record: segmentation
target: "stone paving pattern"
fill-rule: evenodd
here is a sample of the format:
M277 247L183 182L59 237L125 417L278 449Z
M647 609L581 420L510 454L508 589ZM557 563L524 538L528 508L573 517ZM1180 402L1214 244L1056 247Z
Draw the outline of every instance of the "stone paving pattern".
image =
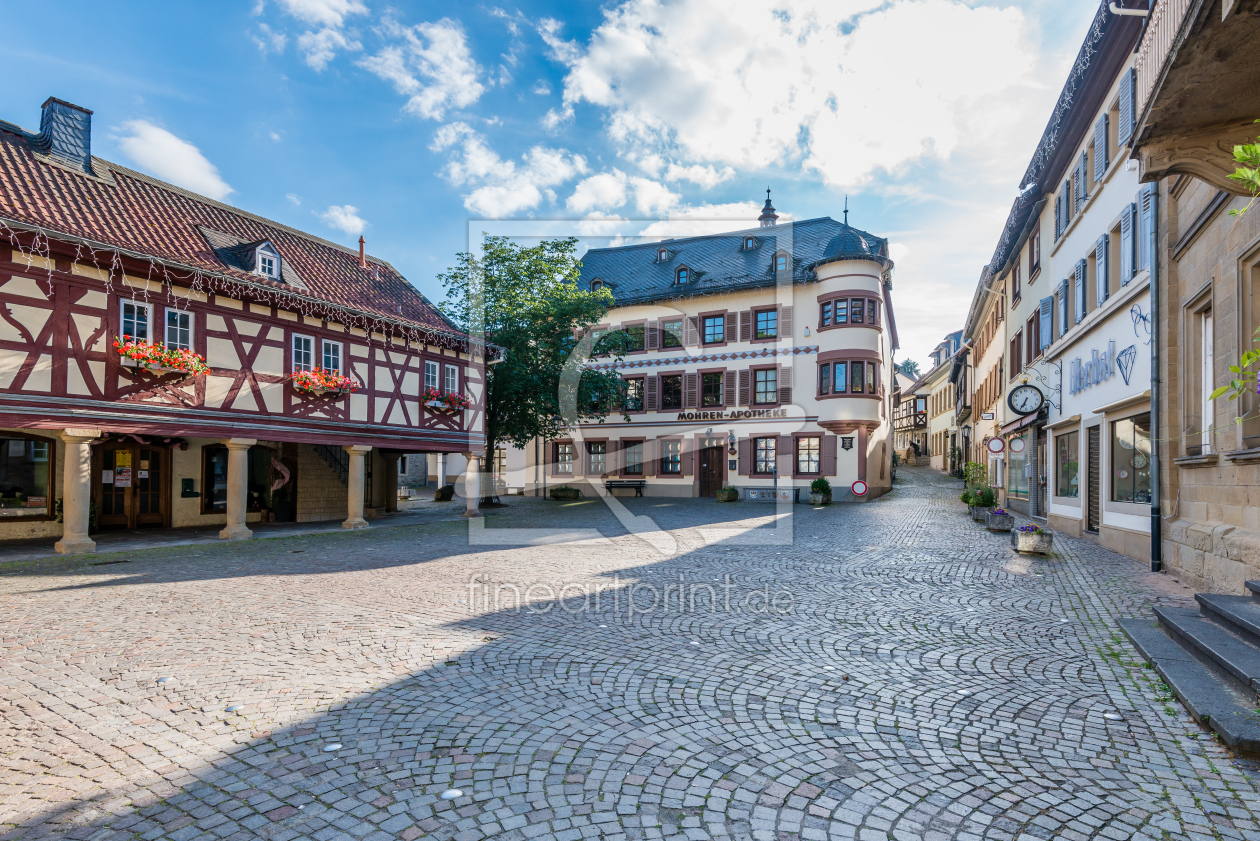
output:
M1013 555L1005 535L990 535L966 517L956 482L925 468L911 468L890 496L863 506L793 507L792 543L747 545L773 524L774 507L695 500L625 500L632 513L652 516L678 544L677 554L663 556L620 527L603 504L514 499L487 519L489 527L555 525L598 527L614 537L601 545L470 547L462 523L133 553L125 566L72 563L6 572L0 579L0 838L153 839L689 839L1068 839L1259 838L1260 769L1232 755L1185 715L1117 633L1116 618L1147 613L1153 604L1190 605L1190 591L1092 543L1056 536L1056 557L1037 561ZM700 593L696 609L646 610L627 610L629 581ZM532 611L486 600L469 588L471 576L529 588ZM605 587L598 609L580 610L579 587ZM747 593L789 592L771 612ZM718 611L695 583L717 586ZM716 539L703 525L742 527ZM454 785L465 794L451 802L439 796Z

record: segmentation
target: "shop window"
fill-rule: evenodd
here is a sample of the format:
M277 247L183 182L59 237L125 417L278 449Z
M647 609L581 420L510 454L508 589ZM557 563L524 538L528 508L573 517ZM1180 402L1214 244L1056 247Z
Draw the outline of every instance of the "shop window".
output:
M756 322L755 339L773 339L777 337L777 310L763 310L755 313Z
M1111 500L1115 502L1145 504L1150 502L1150 461L1151 449L1149 413L1139 415L1113 422L1111 426Z
M661 410L682 408L682 375L667 375L660 378L661 392Z
M754 394L754 403L759 404L776 403L778 399L777 378L777 369L759 369L754 372L755 387Z
M804 474L819 474L820 456L820 437L803 437L797 439L797 472Z
M606 472L606 463L607 445L603 442L593 442L587 444L588 456L588 472L593 475L599 476Z
M629 411L643 411L643 401L644 379L640 377L626 380L626 393L625 408Z
M1079 498L1079 432L1074 432L1055 435L1056 447L1056 478L1055 495L1060 497L1073 498Z
M51 512L50 504L51 488L50 483L53 447L49 441L10 437L0 439L0 519L49 516Z
M573 474L573 459L574 449L572 443L556 443L556 450L555 467L557 473L564 474Z
M663 440L661 444L661 474L681 474L681 440Z
M773 437L754 438L754 461L753 472L759 474L773 474L776 463L776 449L777 439Z
M640 442L626 444L623 449L623 473L630 475L642 475L643 471L643 444Z
M661 346L663 349L668 348L681 348L683 345L682 339L683 335L683 322L680 318L675 320L665 321L661 322Z
M708 316L703 319L703 340L705 344L712 344L724 342L725 332L725 320L724 316Z
M721 407L723 403L723 373L706 373L701 375L702 393L702 407Z
M1007 483L1008 493L1013 496L1026 499L1029 492L1029 479L1027 474L1028 458L1028 437L1024 435L1011 438L1008 443L1008 468Z

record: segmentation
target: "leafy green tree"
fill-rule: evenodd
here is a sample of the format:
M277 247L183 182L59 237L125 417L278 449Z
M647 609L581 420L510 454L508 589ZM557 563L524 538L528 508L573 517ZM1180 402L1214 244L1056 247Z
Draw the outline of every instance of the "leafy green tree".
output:
M1257 142L1251 144L1235 145L1234 150L1235 162L1240 165L1227 177L1238 182L1251 194L1251 200L1243 209L1231 209L1228 213L1232 216L1241 216L1248 212L1260 194L1260 137ZM1254 122L1260 123L1260 118Z
M486 365L485 430L488 452L505 443L523 447L536 437L549 441L562 435L569 422L599 422L624 404L625 386L616 367L630 338L620 332L593 340L580 341L607 312L614 300L607 288L594 291L578 288L580 262L576 256L577 238L546 240L532 246L522 246L505 237L486 237L482 256L459 252L454 267L438 275L447 293L442 309L456 324L501 349L501 361ZM581 369L578 375L565 376L566 362L571 370L592 350L614 366L597 370ZM578 360L569 359L578 350Z
M920 375L919 363L909 359L907 359L898 364L897 368L902 374L914 380L918 379Z

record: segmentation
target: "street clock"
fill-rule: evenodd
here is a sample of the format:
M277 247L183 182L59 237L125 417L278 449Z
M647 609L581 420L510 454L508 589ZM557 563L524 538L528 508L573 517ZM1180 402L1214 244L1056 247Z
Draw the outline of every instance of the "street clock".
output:
M1007 401L1010 409L1018 415L1030 415L1040 410L1044 402L1044 395L1037 387L1027 384L1017 386L1009 392Z

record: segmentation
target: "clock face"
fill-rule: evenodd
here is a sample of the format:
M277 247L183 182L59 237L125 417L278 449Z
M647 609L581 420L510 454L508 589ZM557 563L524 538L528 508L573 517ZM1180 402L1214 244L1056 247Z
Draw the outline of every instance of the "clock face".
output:
M1021 385L1010 392L1008 399L1008 404L1013 411L1023 415L1032 414L1040 409L1044 398L1039 389L1031 385Z

